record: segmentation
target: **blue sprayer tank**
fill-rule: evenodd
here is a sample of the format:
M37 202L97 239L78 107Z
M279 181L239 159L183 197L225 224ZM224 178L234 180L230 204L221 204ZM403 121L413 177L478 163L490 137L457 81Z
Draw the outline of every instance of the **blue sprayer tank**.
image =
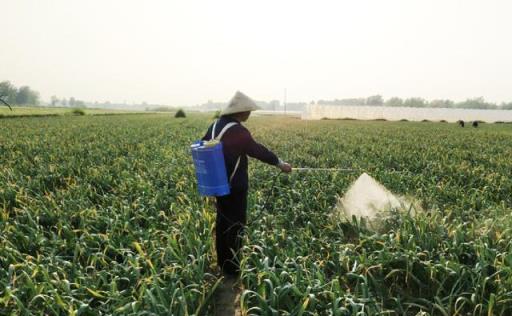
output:
M191 145L191 150L195 168L199 194L205 196L222 196L230 194L230 187L228 181L223 152L223 147L221 142L210 142L198 141Z

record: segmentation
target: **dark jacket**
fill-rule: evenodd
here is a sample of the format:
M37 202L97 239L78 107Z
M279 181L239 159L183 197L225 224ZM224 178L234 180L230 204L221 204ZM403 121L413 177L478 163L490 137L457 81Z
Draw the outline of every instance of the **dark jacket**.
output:
M278 157L272 152L265 147L254 140L248 130L234 119L228 116L222 116L218 121L215 128L215 135L219 134L226 124L233 122L239 123L233 126L226 131L221 140L222 144L228 178L228 180L234 169L239 156L240 162L231 182L231 191L243 191L248 189L248 156L255 158L271 165L277 165L279 161ZM212 123L202 140L210 140L212 135L213 124Z

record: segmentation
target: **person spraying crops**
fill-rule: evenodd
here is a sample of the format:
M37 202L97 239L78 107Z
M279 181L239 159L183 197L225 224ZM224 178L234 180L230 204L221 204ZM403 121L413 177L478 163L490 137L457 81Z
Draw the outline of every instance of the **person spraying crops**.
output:
M277 157L274 153L255 141L248 130L241 123L247 121L252 111L259 109L255 102L241 92L237 92L225 108L221 111L220 116L208 129L202 140L207 141L216 139L222 142L222 148L230 190L229 194L216 197L217 218L216 223L216 247L218 264L224 274L228 276L237 277L240 271L239 263L243 229L246 223L247 198L248 190L248 156L255 158L270 165L274 165L284 172L288 173L292 171L291 166Z

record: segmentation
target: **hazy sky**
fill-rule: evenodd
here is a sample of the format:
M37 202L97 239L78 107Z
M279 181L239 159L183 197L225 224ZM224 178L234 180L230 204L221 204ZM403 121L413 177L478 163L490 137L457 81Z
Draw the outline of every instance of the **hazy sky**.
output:
M52 95L90 101L143 102L177 105L194 105L208 100L227 101L238 88L256 100L282 99L286 87L289 102L364 96L381 93L386 99L393 96L462 99L481 96L493 102L512 101L512 0L438 0L266 1L208 1L50 0L0 0L0 81L9 80L18 86L27 85L39 91L46 101Z

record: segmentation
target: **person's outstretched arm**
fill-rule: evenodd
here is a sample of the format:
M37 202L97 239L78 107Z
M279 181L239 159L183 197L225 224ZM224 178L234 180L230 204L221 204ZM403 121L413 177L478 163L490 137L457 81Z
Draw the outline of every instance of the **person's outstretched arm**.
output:
M261 161L278 167L284 172L291 172L291 166L287 163L279 159L273 152L268 149L263 145L255 141L250 133L246 128L242 134L242 140L244 151L248 156L255 158Z

